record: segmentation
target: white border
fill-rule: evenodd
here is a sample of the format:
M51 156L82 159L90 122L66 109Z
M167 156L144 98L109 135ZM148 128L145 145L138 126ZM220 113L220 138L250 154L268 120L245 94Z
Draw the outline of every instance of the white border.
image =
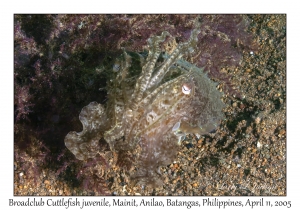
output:
M173 1L161 1L156 0L146 1L127 1L123 0L113 1L60 1L56 0L48 1L29 0L23 1L18 0L4 3L1 3L0 33L1 59L0 69L1 111L1 147L0 158L1 162L0 201L0 206L7 207L9 199L17 199L17 197L13 197L13 46L13 14L16 13L287 13L287 91L287 139L287 197L267 197L264 199L273 200L292 200L292 207L299 206L299 200L296 196L299 191L299 180L298 176L299 170L298 162L299 158L299 138L297 134L300 107L299 100L299 70L299 38L299 15L296 4L285 1L266 0L268 1L257 0L241 1L242 0L228 1L223 0L207 1L202 1L198 0L192 1L184 0L177 3L172 3ZM229 197L234 199L246 201L248 197ZM259 200L260 197L251 197L252 200ZM92 200L101 199L100 198L85 198ZM228 198L223 197L218 198L227 200ZM18 197L22 200L26 197ZM52 197L45 197L46 200Z

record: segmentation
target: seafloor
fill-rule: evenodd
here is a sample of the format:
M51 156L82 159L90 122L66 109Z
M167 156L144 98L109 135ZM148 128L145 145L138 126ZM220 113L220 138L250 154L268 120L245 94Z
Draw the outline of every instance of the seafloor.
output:
M19 124L15 123L14 191L14 195L33 195L37 196L52 195L99 195L103 194L114 195L189 195L223 196L254 195L269 196L278 195L282 196L286 195L286 159L287 155L286 146L286 29L286 15L273 15L249 15L251 22L249 30L254 36L259 47L255 52L244 51L241 65L235 68L223 69L231 78L232 84L236 84L243 95L243 99L231 97L223 97L228 107L224 111L226 118L215 133L204 136L197 140L193 137L183 142L181 149L174 163L162 168L161 172L164 180L164 185L155 189L145 186L129 187L128 178L125 171L117 167L111 167L103 170L102 190L98 191L86 189L82 187L74 174L76 170L76 160L65 166L61 161L62 157L45 159L50 153L63 155L70 152L65 150L63 154L53 146L44 145L43 140L32 134L35 130L27 130ZM24 134L31 139L30 152L26 152L29 147L20 143L20 138L24 138ZM57 139L59 145L63 145L64 139ZM55 125L48 128L55 134ZM55 159L59 162L60 166L55 167ZM53 116L52 121L57 122L57 116ZM67 154L70 159L73 154ZM45 167L38 167L43 163Z

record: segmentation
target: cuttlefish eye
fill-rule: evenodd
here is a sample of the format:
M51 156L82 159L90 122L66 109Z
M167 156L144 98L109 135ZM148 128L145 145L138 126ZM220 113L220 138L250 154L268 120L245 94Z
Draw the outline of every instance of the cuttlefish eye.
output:
M189 95L190 94L192 89L191 86L191 85L185 83L185 84L182 85L182 92L187 95Z

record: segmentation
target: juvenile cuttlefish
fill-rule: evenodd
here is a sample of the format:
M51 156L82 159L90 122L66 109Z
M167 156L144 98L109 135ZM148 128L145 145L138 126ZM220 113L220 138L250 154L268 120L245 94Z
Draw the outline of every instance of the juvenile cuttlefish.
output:
M147 57L141 54L124 52L121 58L117 58L112 70L117 75L108 85L108 100L106 108L96 102L92 102L82 109L79 118L83 125L83 130L79 132L71 131L65 138L65 145L78 159L82 160L94 157L98 151L100 138L104 138L112 151L118 153L119 157L133 165L134 169L131 173L131 178L134 183L156 186L163 184L159 170L161 166L166 166L175 160L182 139L188 134L204 135L217 128L220 122L224 117L222 110L225 106L221 99L222 95L216 88L216 83L209 79L202 69L182 59L185 55L194 52L198 41L199 29L194 29L191 33L189 40L178 45L176 49L169 55L165 53L161 53L160 44L164 42L169 33L165 31L159 36L153 36L147 40L149 49ZM139 58L139 62L134 62Z

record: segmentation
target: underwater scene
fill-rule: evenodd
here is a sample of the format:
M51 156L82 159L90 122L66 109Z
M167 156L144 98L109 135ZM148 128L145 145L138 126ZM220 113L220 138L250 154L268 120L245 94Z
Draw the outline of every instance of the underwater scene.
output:
M190 15L186 14L144 15L99 14L87 15L46 15L14 14L14 195L34 196L59 195L67 196L76 195L137 195L236 196L254 195L259 196L286 195L286 15L280 14L254 15Z

